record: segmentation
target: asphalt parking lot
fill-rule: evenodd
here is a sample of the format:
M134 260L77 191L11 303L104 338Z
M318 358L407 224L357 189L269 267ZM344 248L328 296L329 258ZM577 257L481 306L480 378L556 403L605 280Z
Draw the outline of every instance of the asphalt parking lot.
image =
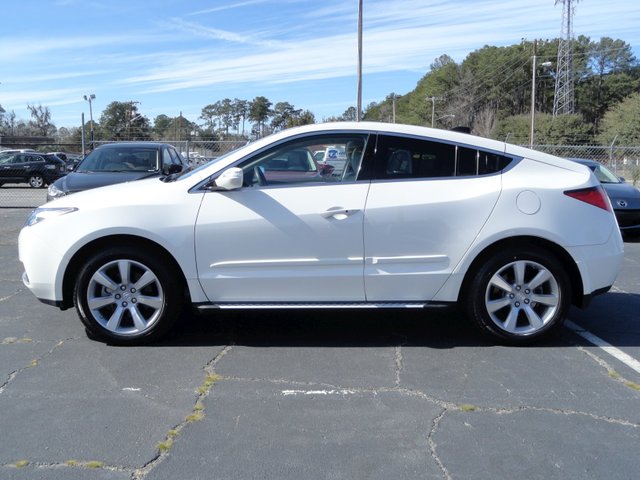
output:
M63 312L38 302L21 283L21 267L17 258L17 234L30 210L1 208L0 219L0 479L388 479L637 479L640 463L640 242L627 242L624 267L612 292L596 299L588 310L571 310L568 326L558 338L533 348L510 348L489 343L454 312L343 311L225 312L211 318L185 316L182 330L166 342L148 347L114 347L88 340L74 310Z

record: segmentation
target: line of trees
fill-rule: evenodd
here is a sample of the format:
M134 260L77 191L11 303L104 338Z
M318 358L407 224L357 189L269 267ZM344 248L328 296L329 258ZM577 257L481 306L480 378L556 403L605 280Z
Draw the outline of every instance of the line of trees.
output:
M505 47L486 46L471 53L460 63L443 54L431 64L429 72L419 80L415 89L403 95L392 93L379 102L370 103L362 113L364 120L404 123L449 128L456 126L468 127L474 134L526 144L529 140L534 42L524 41L519 44ZM536 144L609 144L615 140L620 144L640 145L640 67L627 42L606 37L594 42L581 35L573 43L573 65L575 76L575 115L552 116L558 45L558 39L537 41L538 67L535 90L536 130ZM95 140L128 139L148 140L153 139L182 140L198 138L208 140L257 138L285 128L317 122L314 114L308 110L298 109L288 102L273 103L263 95L250 100L224 98L203 107L197 123L189 120L181 114L176 117L160 114L152 121L139 111L137 102L111 102L93 125ZM70 143L80 143L80 128L55 129L48 107L28 105L32 120L27 122L16 120L14 112L6 113L0 107L0 133L16 135L26 134L46 136L56 135ZM356 120L356 107L349 107L342 115L323 119L323 121ZM88 120L85 127L87 133L91 126Z
M525 144L530 140L533 42L524 41L519 44L506 47L486 46L471 53L459 64L446 55L439 57L413 91L401 96L391 92L382 102L370 104L364 112L364 120L391 121L395 111L396 122L425 125L443 128L462 126L470 128L474 134ZM609 144L615 139L619 144L640 145L640 68L630 46L626 42L605 37L596 42L587 37L581 35L572 43L574 72L575 114L552 116L553 107L558 39L537 41L538 66L534 101L536 110L535 137L537 144L583 144L592 143Z

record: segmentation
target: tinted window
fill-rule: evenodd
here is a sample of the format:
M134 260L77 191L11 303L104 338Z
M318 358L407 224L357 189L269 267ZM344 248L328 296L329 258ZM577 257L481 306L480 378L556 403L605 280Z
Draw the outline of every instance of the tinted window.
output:
M379 138L376 171L376 178L424 178L453 176L455 169L455 146L437 142L403 137L381 136Z
M382 179L405 178L432 178L462 176L475 176L495 173L505 168L511 161L510 157L469 147L461 146L434 141L403 137L386 136L382 134L379 138L376 171L376 178Z

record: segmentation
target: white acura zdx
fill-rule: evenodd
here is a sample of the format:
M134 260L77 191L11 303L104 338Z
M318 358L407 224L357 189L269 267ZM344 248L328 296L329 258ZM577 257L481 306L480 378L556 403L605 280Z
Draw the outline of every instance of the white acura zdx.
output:
M34 210L20 234L19 250L24 269L23 282L41 301L64 309L74 306L91 336L111 343L134 344L157 340L179 321L184 308L189 305L200 310L227 308L420 308L457 302L475 324L502 342L525 343L541 338L559 328L571 304L584 307L592 296L606 292L614 282L623 258L623 243L608 198L589 169L574 162L519 147L461 133L419 127L365 122L311 125L287 130L250 144L186 174L146 179L72 194ZM347 159L340 174L319 167L312 154L330 147L344 149Z

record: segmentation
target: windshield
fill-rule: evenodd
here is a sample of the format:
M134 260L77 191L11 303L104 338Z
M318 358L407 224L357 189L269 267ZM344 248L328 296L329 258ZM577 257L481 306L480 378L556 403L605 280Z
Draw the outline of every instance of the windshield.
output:
M597 179L602 183L621 183L619 178L612 172L607 168L602 165L598 165L592 168Z
M179 178L181 180L186 179L199 172L224 159L233 153L237 153L239 149L233 150L204 164L201 165L196 168L174 178L174 180Z
M137 147L123 147L119 148L99 148L90 153L78 166L76 172L110 172L143 171L154 172L158 171L158 152L155 148Z

